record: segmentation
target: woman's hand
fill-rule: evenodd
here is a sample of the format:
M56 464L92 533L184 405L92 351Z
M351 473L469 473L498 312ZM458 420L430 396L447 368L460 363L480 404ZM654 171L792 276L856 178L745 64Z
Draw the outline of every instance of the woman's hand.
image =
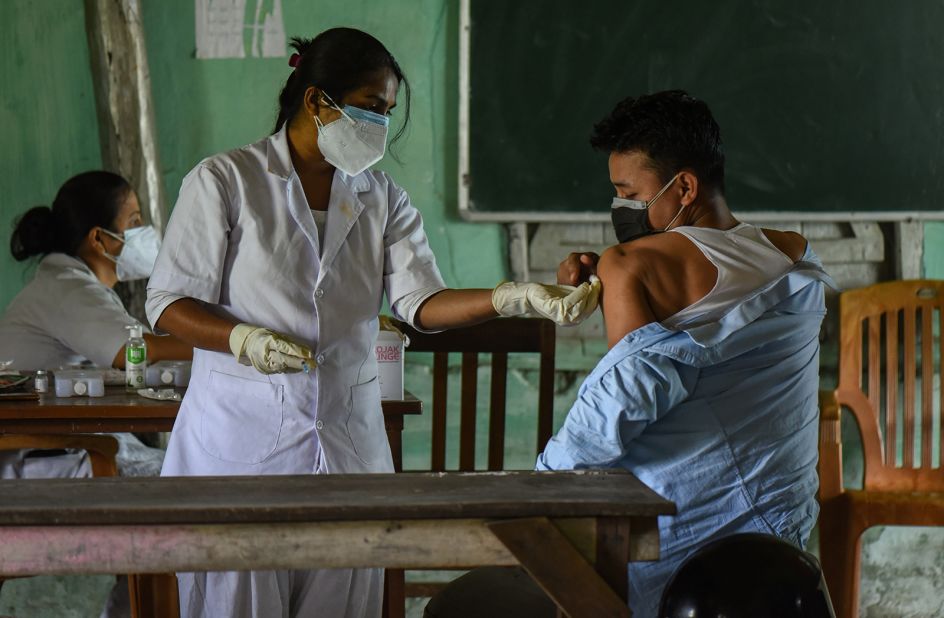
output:
M499 314L507 317L520 316L548 318L561 326L572 326L580 323L592 314L597 307L601 288L600 280L592 274L590 280L576 287L569 285L551 285L536 283L507 282L499 285L493 291L492 300L494 307Z
M316 366L312 351L306 346L292 341L283 335L268 329L247 324L239 324L233 328L229 338L231 352L239 363L250 365L263 374L308 372Z

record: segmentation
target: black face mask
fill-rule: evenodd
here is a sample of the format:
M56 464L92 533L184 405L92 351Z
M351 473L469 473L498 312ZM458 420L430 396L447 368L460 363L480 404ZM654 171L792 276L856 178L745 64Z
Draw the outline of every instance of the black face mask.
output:
M649 225L646 208L632 208L628 206L620 206L615 203L611 209L611 221L619 243L625 243L641 237L656 233Z
M619 243L624 243L665 230L655 230L649 225L647 213L649 208L674 182L678 178L678 174L668 181L655 196L647 202L640 200L633 200L615 197L611 206L611 220ZM682 208L668 225L670 226L681 213Z

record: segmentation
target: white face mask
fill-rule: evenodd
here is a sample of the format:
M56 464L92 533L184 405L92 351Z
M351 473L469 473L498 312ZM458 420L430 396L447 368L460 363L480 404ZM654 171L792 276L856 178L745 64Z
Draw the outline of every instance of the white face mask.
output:
M349 176L355 176L379 161L384 156L389 121L389 117L348 105L341 109L325 94L331 106L342 114L341 118L326 125L316 116L318 148L328 162Z
M122 249L117 257L111 255L105 252L105 256L115 262L118 281L129 281L148 278L152 271L159 252L161 241L156 229L152 226L142 226L126 230L122 237L108 230L102 230L107 234L124 243Z

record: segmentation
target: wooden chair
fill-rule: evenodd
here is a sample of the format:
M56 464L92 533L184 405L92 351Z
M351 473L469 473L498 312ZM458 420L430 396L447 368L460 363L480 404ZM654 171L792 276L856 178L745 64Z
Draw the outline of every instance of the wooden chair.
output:
M118 476L115 457L118 451L118 441L110 435L74 434L11 434L0 436L0 450L43 449L70 449L85 450L89 455L93 477ZM133 618L174 618L179 615L176 588L176 578L171 574L149 574L135 575L128 575L129 595ZM4 578L0 578L1 585Z
M869 527L880 525L923 526L944 525L944 473L940 436L932 436L936 417L940 423L944 401L944 363L935 371L935 357L943 359L940 335L944 334L944 281L921 281L886 282L840 295L840 339L839 380L837 390L821 394L820 447L820 553L825 578L839 618L857 617L862 533ZM864 455L864 475L862 491L843 488L840 418L841 407L849 409L858 424ZM939 385L938 397L933 396L935 376Z
M477 469L475 460L479 354L489 354L491 367L486 470L495 471L504 469L507 371L509 353L531 353L539 355L538 399L536 403L535 458L543 449L552 434L556 331L554 324L548 320L527 318L505 318L490 321L476 326L431 334L421 333L401 322L394 322L411 340L407 352L433 352L433 371L431 457L429 471L439 472L447 470L447 437L448 365L449 353L461 353L461 382L459 417L458 471L472 471ZM387 600L390 617L401 616L405 596L433 596L445 583L407 583L402 593L403 572L388 570Z
M70 449L85 450L89 455L93 476L117 476L117 468L115 460L115 456L118 451L118 442L114 437L106 435L66 434L1 434L0 439L0 451L29 449L52 450Z
M50 450L60 450L69 449L84 450L88 453L92 469L93 476L117 476L117 470L115 456L118 450L118 443L115 437L104 435L58 434L1 434L0 439L0 451L13 451L29 449ZM6 579L14 579L0 577L0 587Z

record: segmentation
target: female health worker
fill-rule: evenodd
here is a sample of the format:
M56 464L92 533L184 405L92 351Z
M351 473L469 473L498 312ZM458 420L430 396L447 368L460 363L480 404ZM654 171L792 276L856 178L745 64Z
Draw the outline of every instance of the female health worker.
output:
M153 227L143 225L140 207L133 189L123 177L106 171L89 171L73 177L61 185L51 207L35 206L18 219L11 237L10 249L17 262L42 256L32 280L12 300L0 318L0 361L12 361L12 367L19 370L46 370L89 361L100 367L124 368L128 325L137 324L112 288L119 281L147 278L158 252L159 239ZM41 451L0 452L0 477L88 476L91 471L84 452L53 457ZM162 452L146 447L130 434L116 434L121 446L117 458L120 474L158 474ZM146 333L148 361L191 358L193 348L172 337L157 337Z
M384 172L367 170L384 155L390 113L403 84L408 118L409 88L399 64L377 39L355 29L335 28L309 40L293 40L292 72L281 94L275 134L254 144L205 159L185 177L148 289L148 316L155 328L175 334L196 347L191 382L172 433L162 475L232 475L393 472L380 404L374 345L384 293L394 313L420 329L433 330L469 325L501 315L543 315L563 324L577 323L595 309L599 285L572 287L505 282L494 290L447 290L434 261L419 215L405 192ZM382 589L382 569L178 574L182 616L270 617L275 616L380 616Z

